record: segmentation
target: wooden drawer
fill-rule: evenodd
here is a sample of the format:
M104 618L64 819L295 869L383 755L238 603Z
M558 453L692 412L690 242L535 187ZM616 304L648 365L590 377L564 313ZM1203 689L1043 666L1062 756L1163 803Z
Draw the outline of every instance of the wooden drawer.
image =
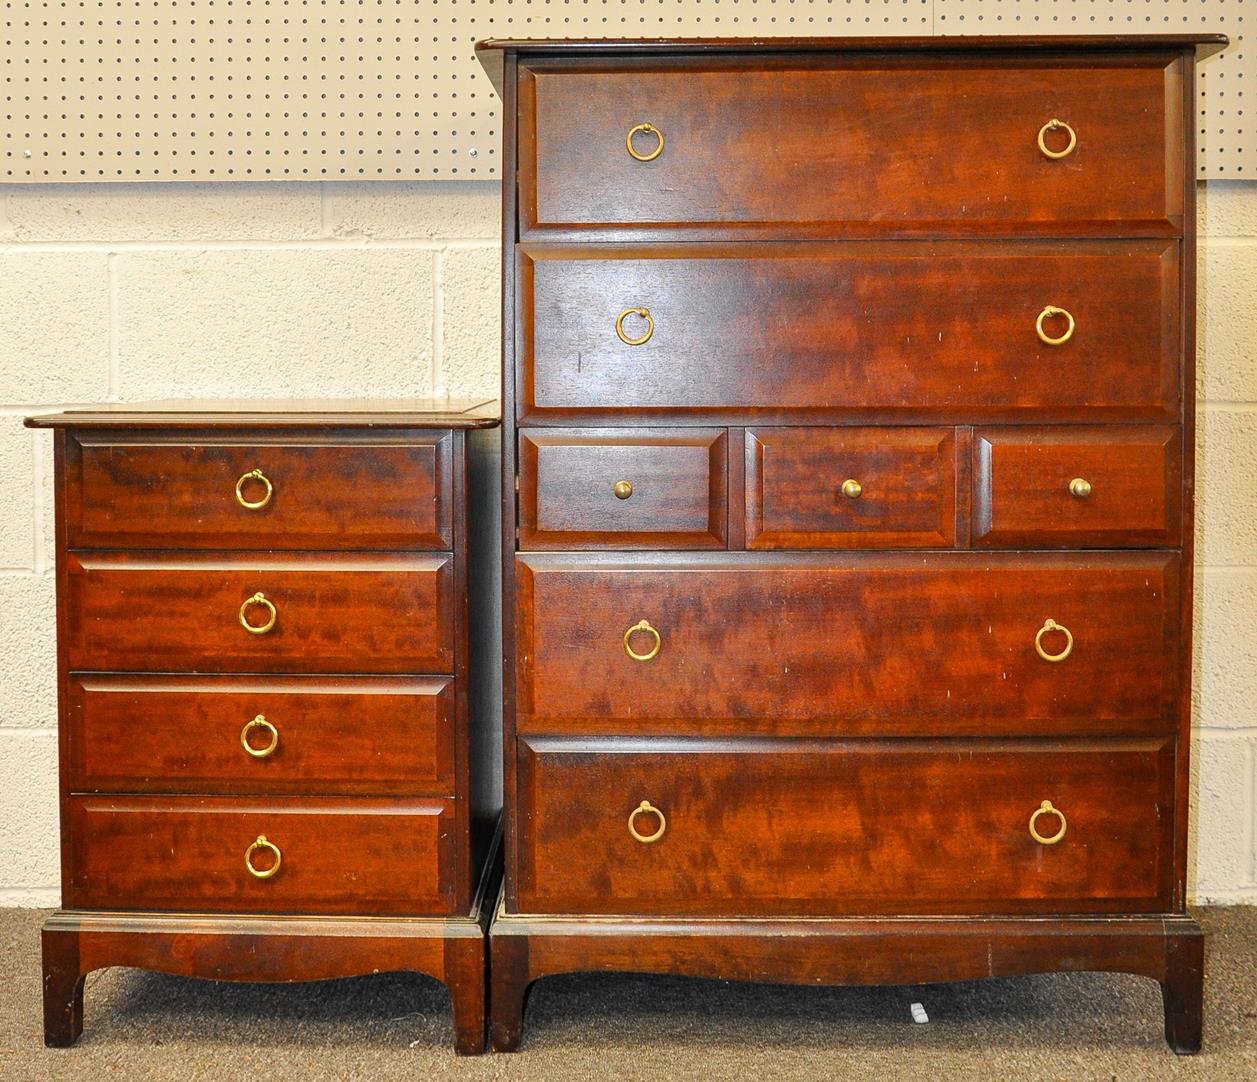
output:
M520 433L519 548L726 548L726 505L727 437L723 429L564 429Z
M941 230L1096 231L1111 229L1170 232L1182 229L1182 60L1173 56L1005 59L995 68L979 59L953 59L932 63L908 57L786 57L764 62L713 58L600 63L592 67L536 62L520 69L520 220L526 235L575 227L604 234L699 225L772 231L789 222L810 225L813 233L935 233ZM1053 160L1039 149L1040 130L1056 117L1073 127L1077 144L1069 155ZM662 151L650 161L635 161L625 144L632 128L647 122L662 134ZM661 142L652 132L633 136L634 152L649 157ZM1059 153L1070 141L1064 127L1043 134L1047 150Z
M74 432L67 441L65 506L69 547L94 547L284 549L451 549L451 433L384 430L337 436L266 432L244 434L125 432Z
M747 549L824 549L920 547L952 547L956 542L956 442L954 429L902 428L754 428L745 431L745 536Z
M612 554L517 556L517 724L521 732L919 734L1172 732L1178 704L1179 558L1175 553L1013 554L944 552L928 554L845 554L840 562L819 554L655 554L649 560ZM1065 633L1043 629L1049 619L1069 629L1074 646L1064 661L1050 662L1037 654L1036 639L1049 655L1065 649Z
M69 552L65 561L65 652L68 669L106 671L451 673L453 665L453 556L384 554L205 555L161 553ZM264 626L270 614L264 603L250 600L260 593L275 609L274 625L265 633L255 634L242 627L241 614L254 626Z
M810 423L829 418L903 423L914 418L949 424L1038 418L1069 421L1178 417L1180 334L1177 242L1148 241L843 244L602 248L522 247L519 286L522 317L520 406L525 422L579 414L636 419L734 421L748 412L754 419ZM1073 319L1073 335L1057 346L1044 343L1037 330L1049 305L1066 310ZM1046 337L1063 338L1070 328L1067 317L1049 313L1041 322ZM631 312L620 326L634 346L616 334L621 312L647 310L650 322Z
M927 741L862 743L783 741L568 740L537 738L520 744L519 909L524 912L661 913L704 915L945 913L1146 912L1167 910L1171 903L1174 772L1173 740L1062 742ZM1030 819L1046 800L1065 815L1065 835L1055 844L1041 844L1030 835ZM1047 812L1035 819L1035 829L1047 840L1060 831L1060 818ZM630 835L630 822L641 836L663 835L645 844ZM643 800L664 814L638 812Z
M978 430L974 434L973 542L977 546L1077 547L1172 546L1180 544L1181 441L1177 428L1127 427L1047 429L1019 428Z
M454 805L445 802L363 801L271 798L264 802L218 797L77 796L67 800L68 824L74 847L64 890L66 906L88 908L339 914L435 914L451 912ZM246 853L261 837L280 849L280 867L270 878L258 878L246 867ZM261 846L251 856L259 872L273 867L273 855Z
M76 791L230 793L419 793L454 796L454 682L445 678L395 677L225 677L70 673L67 684L66 713L70 789Z

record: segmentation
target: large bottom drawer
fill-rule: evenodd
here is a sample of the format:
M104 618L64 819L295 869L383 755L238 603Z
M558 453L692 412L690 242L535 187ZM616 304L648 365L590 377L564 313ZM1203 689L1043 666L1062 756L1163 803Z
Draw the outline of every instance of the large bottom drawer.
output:
M1017 741L822 741L579 740L537 737L519 743L518 912L708 915L992 914L1167 911L1173 898L1174 746L1170 739L1075 742Z
M169 797L77 796L68 800L68 823L71 846L64 904L80 908L147 909L222 912L425 915L450 912L453 901L454 804L439 801L279 799L262 802L223 797Z

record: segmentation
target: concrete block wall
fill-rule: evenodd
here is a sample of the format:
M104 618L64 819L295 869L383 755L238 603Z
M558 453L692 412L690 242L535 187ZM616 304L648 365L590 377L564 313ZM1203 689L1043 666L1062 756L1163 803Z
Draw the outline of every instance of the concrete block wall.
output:
M159 397L493 395L498 387L499 188L495 183L422 183L0 187L0 905L56 905L58 898L51 437L22 428L24 414L107 400L137 401ZM1257 184L1212 183L1201 190L1200 313L1201 395L1196 673L1197 683L1191 895L1197 902L1257 902L1257 476Z

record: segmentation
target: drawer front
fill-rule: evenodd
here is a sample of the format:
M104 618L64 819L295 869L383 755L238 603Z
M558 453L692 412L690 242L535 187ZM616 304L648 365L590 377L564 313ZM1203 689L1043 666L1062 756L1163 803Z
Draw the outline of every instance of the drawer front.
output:
M1062 743L966 741L849 743L794 741L570 741L537 738L520 746L519 909L524 912L659 913L723 916L769 914L820 915L910 913L1150 912L1168 910L1171 899L1174 761L1172 739ZM1050 845L1034 840L1029 825L1045 800L1063 814L1064 836ZM1033 826L1047 843L1062 829L1062 818L1045 809Z
M726 548L727 433L720 429L565 429L520 433L520 493L519 544L521 548Z
M445 555L292 555L209 556L71 552L66 559L66 654L68 669L104 671L452 673L453 662L453 557ZM265 627L273 614L274 622L263 634L244 629L241 615L254 628Z
M66 711L71 789L79 792L304 793L315 795L345 792L454 795L454 682L446 678L298 677L224 677L71 673L68 678Z
M291 549L451 549L451 434L382 431L365 436L323 437L264 433L246 438L212 434L76 433L67 441L66 494L68 544L72 547Z
M979 547L1018 546L1100 547L1178 545L1181 539L1180 504L1182 450L1178 430L1159 426L1055 429L978 429L974 434L974 464L973 541Z
M1178 416L1179 299L1177 241L1063 243L764 245L742 247L586 249L528 247L522 250L522 419L628 411L725 419L742 411L762 419L863 418L898 422L915 416L954 424L1040 417L1067 420ZM1051 306L1069 314L1044 313Z
M1182 229L1182 60L1009 60L999 65L961 60L924 65L909 58L859 58L812 60L782 56L773 63L707 61L600 66L582 71L539 62L522 69L520 80L520 204L524 232L572 225L609 232L634 226L660 228L691 223L746 227L806 223L829 232L877 231L915 234L957 227L1100 228L1105 222L1165 232ZM1071 153L1054 159L1039 149L1040 131L1055 118L1068 124L1077 138ZM1069 146L1070 132L1063 126L1042 135L1047 151L1057 154ZM638 161L625 145L631 129L645 123L659 132L634 132L632 143Z
M1169 552L1124 554L847 554L839 564L819 554L655 556L650 565L615 556L517 556L517 724L521 732L607 732L889 734L1172 732L1177 709L1179 556ZM1069 630L1073 647L1061 662L1045 659L1067 649L1066 632L1044 628L1049 620Z
M758 428L745 431L745 535L747 549L810 549L950 547L956 543L956 441L953 429L895 428Z
M454 805L442 802L291 800L249 801L223 797L76 796L66 803L73 845L65 902L69 907L227 912L351 914L439 914L451 912ZM279 869L264 879L250 872L246 859L261 873L274 867L274 852L267 843L280 851Z

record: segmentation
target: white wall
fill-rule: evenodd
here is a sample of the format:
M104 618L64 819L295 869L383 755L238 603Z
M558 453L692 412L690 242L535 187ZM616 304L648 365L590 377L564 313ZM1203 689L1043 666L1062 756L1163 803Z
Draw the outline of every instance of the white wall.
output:
M478 183L13 187L0 189L0 905L54 905L58 898L51 437L22 429L24 414L105 400L137 401L157 397L237 397L496 394L498 382L498 186ZM1197 716L1193 896L1198 901L1257 901L1257 514L1257 185L1213 183L1201 191L1201 394L1197 637Z

